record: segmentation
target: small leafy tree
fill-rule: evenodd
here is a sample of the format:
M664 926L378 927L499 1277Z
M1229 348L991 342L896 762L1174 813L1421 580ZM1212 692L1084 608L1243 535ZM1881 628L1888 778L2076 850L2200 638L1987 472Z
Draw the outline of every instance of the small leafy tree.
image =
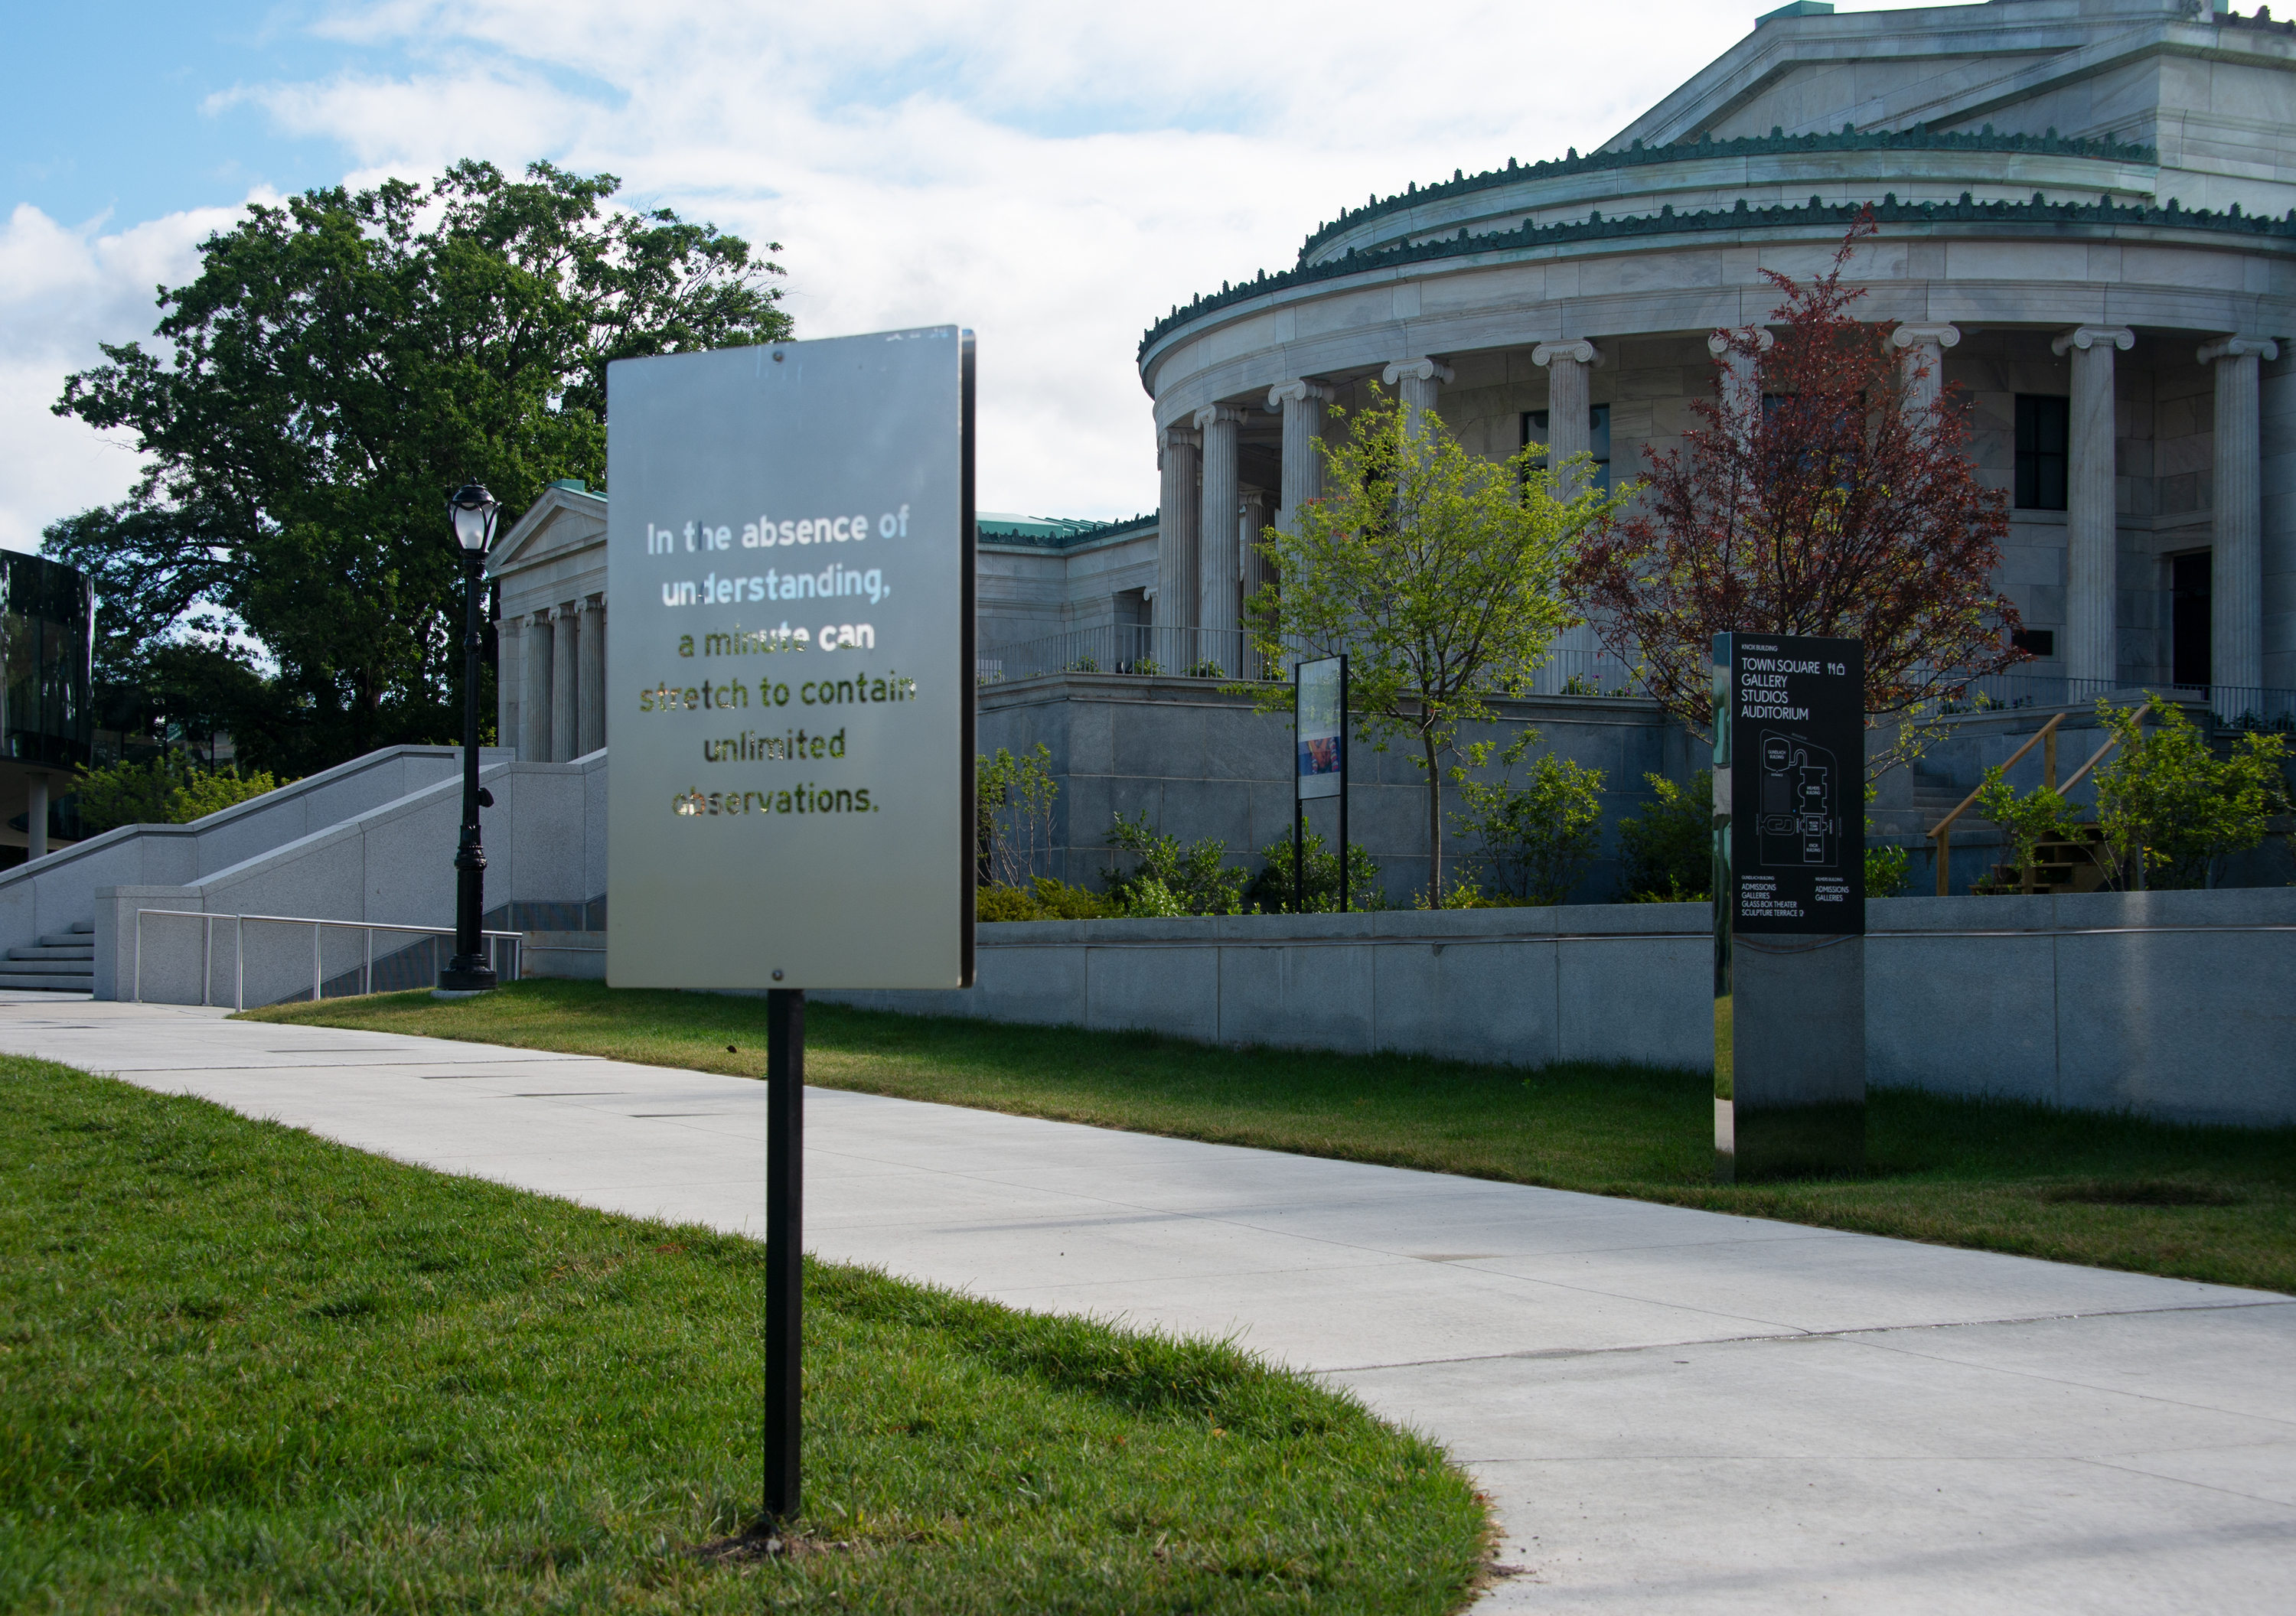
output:
M1605 644L1640 670L1650 693L1668 713L1702 734L1711 722L1711 640L1723 631L1853 638L1864 646L1866 712L1899 714L1958 693L1971 679L2022 658L2009 638L2020 622L2013 604L1989 586L2008 528L2008 495L1980 485L1969 453L1971 399L1956 385L1917 405L1889 338L1893 322L1861 323L1851 312L1863 290L1841 284L1852 251L1874 228L1869 214L1850 228L1828 271L1806 285L1765 270L1781 294L1772 348L1752 330L1726 332L1735 364L1753 373L1752 386L1726 386L1727 366L1716 365L1713 396L1692 404L1698 419L1679 449L1649 451L1648 498L1625 520L1607 524L1581 548L1569 578L1574 602L1595 620Z
M1621 864L1620 895L1626 902L1709 902L1712 873L1713 789L1711 771L1700 771L1687 789L1656 773L1644 775L1654 796L1638 815L1621 819L1619 828Z
M1111 868L1105 872L1107 892L1127 915L1144 917L1230 915L1241 912L1248 877L1243 870L1224 865L1225 841L1205 837L1184 848L1176 837L1158 833L1143 809L1136 821L1117 813L1106 840L1111 848L1134 856L1134 866L1127 871Z
M2036 853L2043 842L2073 836L2074 815L2062 794L2044 785L2021 796L2006 784L2004 768L1996 764L1986 769L1976 799L1980 811L2001 830L2024 890L2032 890Z
M1320 834L1309 828L1302 836L1299 851L1304 906L1295 910L1294 843L1289 836L1279 837L1259 851L1264 865L1244 895L1250 908L1267 913L1340 911L1340 857L1336 849L1328 848ZM1360 843L1350 842L1348 849L1349 910L1364 912L1386 907L1380 867Z
M1061 788L1051 771L1052 753L1042 742L1017 756L1003 747L992 756L976 756L976 796L980 855L991 885L1026 889L1036 876L1039 861L1049 857L1054 846L1054 804Z
M2168 887L2211 886L2226 855L2257 846L2266 834L2271 816L2290 811L2287 737L2251 730L2241 736L2227 758L2220 759L2181 709L2147 694L2159 722L2148 733L2137 712L2098 702L2099 721L2119 744L2111 758L2096 771L2098 821L2108 844L2125 861L2141 859L2149 883Z
M1605 494L1588 486L1565 499L1556 490L1576 486L1583 464L1541 467L1536 445L1501 463L1471 455L1432 411L1406 412L1375 389L1373 402L1355 412L1341 442L1319 441L1327 494L1300 505L1291 530L1266 528L1262 548L1280 582L1254 593L1247 615L1259 661L1275 665L1302 643L1320 655L1348 653L1353 714L1374 749L1406 744L1425 781L1429 892L1441 903L1444 783L1466 778L1455 761L1460 726L1491 720L1490 696L1523 687L1546 657L1554 634L1575 620L1559 596L1562 572L1580 535L1607 518L1632 490ZM1293 698L1288 686L1250 686L1263 711L1283 711Z
M1457 817L1461 828L1478 841L1488 862L1490 879L1501 891L1520 902L1546 905L1562 903L1590 869L1600 849L1603 772L1544 751L1531 768L1528 785L1515 786L1512 773L1538 734L1527 725L1501 755L1502 776L1496 782L1464 779L1457 788L1467 807ZM1485 741L1466 748L1472 766L1483 766L1496 743Z

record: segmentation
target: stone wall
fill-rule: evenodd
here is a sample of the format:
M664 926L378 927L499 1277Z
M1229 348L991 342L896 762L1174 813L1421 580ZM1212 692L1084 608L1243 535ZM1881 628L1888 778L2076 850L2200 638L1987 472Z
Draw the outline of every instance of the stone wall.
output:
M1706 905L1641 905L1521 910L994 925L980 930L978 985L964 992L814 994L865 1008L1114 1031L1141 1028L1209 1042L1416 1054L1531 1066L1558 1061L1623 1061L1706 1069L1712 1057L1710 921ZM1988 899L1902 898L1870 903L1866 1009L1869 1083L2194 1122L2256 1125L2296 1123L2296 890L2282 889Z

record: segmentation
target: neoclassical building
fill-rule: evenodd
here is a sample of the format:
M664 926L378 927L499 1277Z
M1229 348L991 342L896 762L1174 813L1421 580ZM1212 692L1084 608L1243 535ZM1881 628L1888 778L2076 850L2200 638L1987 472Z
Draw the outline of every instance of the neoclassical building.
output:
M1152 406L1162 491L1155 522L1044 534L1003 548L983 531L983 653L1066 632L1016 657L1015 669L1059 665L1060 646L1125 645L1127 626L1147 621L1227 660L1251 563L1248 535L1318 490L1314 439L1374 381L1440 415L1472 447L1497 458L1539 441L1559 455L1591 451L1620 480L1680 435L1714 382L1718 330L1764 326L1779 301L1763 270L1804 278L1824 268L1861 208L1872 207L1880 232L1852 260L1864 317L1898 322L1893 340L1974 398L1981 474L2013 495L2014 524L1999 584L2020 607L2032 657L2012 681L2043 704L2146 683L2213 687L2218 710L2287 706L2296 679L2296 26L2174 0L2019 0L1849 15L1803 0L1762 18L1742 41L1598 149L1453 175L1349 209L1307 237L1297 263L1204 294L1148 329L1137 361ZM1556 689L1613 688L1584 630L1558 662Z

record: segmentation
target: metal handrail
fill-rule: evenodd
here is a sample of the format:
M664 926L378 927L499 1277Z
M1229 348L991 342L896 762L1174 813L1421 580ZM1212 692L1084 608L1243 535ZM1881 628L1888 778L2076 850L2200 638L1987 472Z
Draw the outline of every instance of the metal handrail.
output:
M2070 791L2119 743L2118 737L2108 739L2061 787L2057 784L2056 730L2066 715L2062 714L2054 715L2000 765L2004 774L2037 745L2046 741L2045 760L2046 783L2050 790ZM1975 803L1985 788L1982 783L1926 833L1926 838L1936 840L1937 894L1941 897L1950 895L1948 856L1953 823ZM2148 700L2134 710L2133 720L2140 726L2152 704Z
M198 918L204 922L201 1006L209 1006L212 966L214 922L228 918L234 923L234 1011L244 1010L243 932L246 922L312 926L313 1002L321 1000L324 980L321 943L324 928L355 929L365 934L361 981L363 993L373 991L373 934L378 931L430 936L455 936L456 928L268 915L149 909L136 910L133 954L133 1001L141 1004L141 948L144 919L147 916ZM481 939L512 939L511 981L521 977L523 933L512 930L480 930Z

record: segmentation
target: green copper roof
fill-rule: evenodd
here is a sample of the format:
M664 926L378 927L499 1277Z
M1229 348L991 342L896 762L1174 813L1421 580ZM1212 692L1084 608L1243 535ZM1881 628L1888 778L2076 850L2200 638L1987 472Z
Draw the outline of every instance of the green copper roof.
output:
M978 512L974 520L978 542L1061 550L1155 526L1154 513L1109 522L1036 517L1006 513Z
M1456 169L1452 180L1422 187L1413 184L1403 192L1383 199L1374 196L1365 208L1347 211L1308 235L1300 255L1301 264L1337 233L1370 218L1438 200L1536 179L1689 160L1802 152L1893 151L2030 151L2150 164L2158 163L2156 148L2107 139L2061 138L2053 127L2044 135L1996 134L1989 124L1975 134L1933 133L1919 126L1902 131L1859 131L1850 126L1839 132L1787 135L1777 126L1768 135L1716 141L1709 138L1646 148L1638 140L1628 148L1579 156L1573 148L1565 159L1521 166L1511 158L1506 167L1467 176Z
M2236 203L2223 212L2182 209L2173 198L2163 207L2119 206L2108 195L2095 204L2047 203L2038 192L2032 202L1978 202L1965 191L1957 203L1899 203L1891 192L1879 203L1829 205L1815 195L1807 206L1751 207L1742 197L1734 208L1678 214L1664 205L1657 214L1606 219L1595 210L1587 219L1472 235L1464 226L1454 236L1372 252L1351 251L1341 258L1267 274L1199 297L1146 330L1139 346L1140 359L1164 335L1222 307L1284 289L1417 262L1595 240L1755 228L1834 224L1848 227L1867 206L1879 224L1992 224L2144 225L2296 240L2296 208L2282 217L2244 214Z

